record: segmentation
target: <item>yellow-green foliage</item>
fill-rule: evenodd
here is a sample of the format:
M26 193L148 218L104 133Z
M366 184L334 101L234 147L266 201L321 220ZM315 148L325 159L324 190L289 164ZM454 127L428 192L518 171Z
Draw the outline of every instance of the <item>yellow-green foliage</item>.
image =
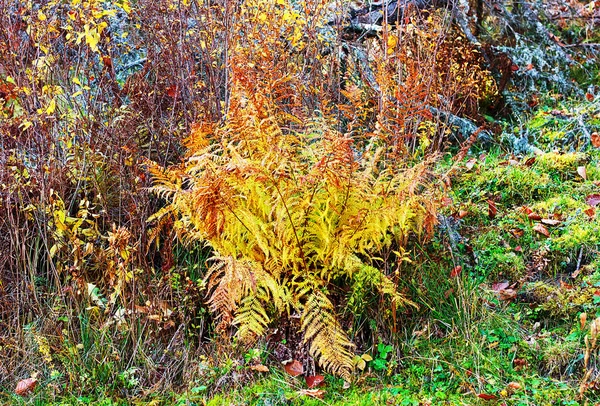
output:
M353 367L350 339L341 326L328 293L331 283L364 283L367 274L374 293L386 297L398 307L412 303L399 292L391 279L368 263L371 257L393 243L402 246L410 233L421 234L434 223L431 199L419 194L425 169L423 164L410 169L386 162L382 148L373 147L359 154L352 139L336 132L317 120L299 132L285 131L270 113L268 100L257 94L244 97L242 108L232 110L227 122L210 134L195 131L188 141L191 148L184 166L165 169L149 164L155 179L154 192L168 201L168 205L151 219L158 220L171 213L176 217L175 228L182 238L207 242L215 252L214 263L206 277L209 303L224 327L234 324L241 339L248 341L264 334L266 327L272 320L296 310L301 316L303 333L311 352L327 370L347 377Z

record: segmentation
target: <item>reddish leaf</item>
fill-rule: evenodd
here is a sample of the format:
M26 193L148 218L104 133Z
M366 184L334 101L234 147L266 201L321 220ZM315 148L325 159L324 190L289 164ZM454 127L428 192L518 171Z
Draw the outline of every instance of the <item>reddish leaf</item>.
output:
M587 180L587 176L586 167L584 166L578 166L577 171L578 174L585 180Z
M592 207L587 208L589 209L584 210L584 213L591 219L593 219L595 216L595 209Z
M446 207L452 204L453 203L452 199L448 197L444 197L442 200L442 206L445 207Z
M35 388L37 384L37 379L35 378L28 378L18 382L15 389L14 393L20 396L26 396L32 392Z
M599 203L600 205L600 194L591 194L586 197L586 203L591 206L594 207L596 207Z
M453 277L457 277L461 274L462 270L462 266L458 265L459 266L454 267L452 271L450 273L450 277L455 278Z
M525 162L525 166L530 167L535 163L536 159L536 157L532 157L528 159Z
M600 136L597 132L593 132L591 135L591 142L594 148L600 148Z
M544 225L554 226L558 225L562 222L560 220L548 219L541 219L541 223L546 224Z
M488 205L488 216L490 219L494 219L496 217L497 211L496 203L494 201L490 200L487 201Z
M509 285L509 283L507 282L499 282L492 284L492 289L497 292L498 292L501 290L506 289Z
M515 252L521 252L523 251L521 246L519 245L520 246L516 246L514 249Z
M538 221L542 219L542 218L539 214L532 212L528 214L528 218L531 220Z
M458 214L458 218L461 219L462 219L468 215L468 211L464 210L459 210Z
M477 398L478 397L485 400L493 400L497 399L497 396L489 394L481 393L482 394L477 394Z
M533 230L547 237L551 236L549 232L543 224L536 224L533 228Z
M574 286L565 282L561 280L560 283L561 288L568 290L572 290L574 287Z
M316 387L320 386L324 384L324 376L322 375L316 375L312 376L306 376L305 378L308 388L312 389Z
M590 102L592 102L594 99L594 95L588 92L586 92L585 97L586 95L586 99Z
M527 365L527 361L525 359L521 358L516 358L515 360L514 358L513 365L516 367L522 367Z
M531 209L527 206L522 206L520 209L521 212L526 214L528 215L532 213L533 212L532 209Z
M293 360L285 364L284 368L286 372L290 375L294 377L303 374L303 367L302 363L296 360Z

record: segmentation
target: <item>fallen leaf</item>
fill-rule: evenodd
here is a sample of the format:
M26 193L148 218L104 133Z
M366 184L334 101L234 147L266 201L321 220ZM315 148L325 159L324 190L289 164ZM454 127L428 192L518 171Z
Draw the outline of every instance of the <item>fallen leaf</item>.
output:
M592 146L596 148L600 148L600 136L597 132L593 132L591 135L591 140Z
M600 194L591 194L586 197L586 203L591 206L594 207L596 207L599 203L600 205Z
M468 215L468 211L464 210L459 210L458 214L458 218L461 219L462 219Z
M441 202L443 207L446 207L452 204L453 203L452 199L448 197L444 197Z
M532 209L527 206L522 206L519 210L523 213L527 214L528 215L532 213L533 211Z
M20 396L26 396L32 392L35 388L37 384L37 379L35 378L28 378L18 382L15 389L14 393Z
M591 219L593 219L595 216L595 211L594 207L589 207L588 209L584 210L584 213Z
M514 229L510 229L509 231L514 238L521 238L524 234L524 230L523 230L519 228L512 228Z
M527 365L527 360L526 360L522 358L515 358L513 362L513 366L518 367L523 367Z
M507 388L513 390L518 390L522 388L522 385L517 382L511 382L507 384Z
M498 282L493 284L492 285L492 289L497 292L498 292L501 290L508 288L509 284L508 282Z
M514 300L517 296L517 292L513 289L503 289L498 292L499 299L503 301L509 301Z
M489 394L481 393L476 395L478 397L485 400L493 400L497 399L497 396Z
M583 330L585 326L587 318L587 313L584 312L580 314L580 329Z
M267 366L260 364L258 365L253 365L249 367L252 370L259 372L269 372L269 368Z
M514 250L516 252L521 252L523 251L521 246L519 245L515 247Z
M496 203L495 202L491 200L487 200L488 206L488 216L490 219L494 219L496 217L497 211Z
M326 392L326 391L319 389L303 389L298 391L299 395L304 395L319 399L323 399Z
M525 166L530 167L535 163L536 159L536 157L535 156L530 158L525 161Z
M543 224L539 224L538 222L533 228L533 230L547 237L551 236L549 232Z
M470 158L465 164L466 168L469 170L471 170L474 166L476 164L477 160L476 158Z
M450 273L450 277L455 278L453 277L457 277L461 274L462 270L462 266L458 265L457 267L456 265Z
M528 218L531 220L536 221L538 221L542 219L541 215L540 215L536 213L532 212L528 214Z
M306 376L305 378L307 386L311 389L319 386L324 384L324 376L322 375L315 375L313 376Z
M578 174L585 180L587 180L587 176L586 167L584 166L578 166L577 171Z
M594 100L594 95L588 92L586 92L585 96L588 101L591 102Z
M296 360L293 360L285 364L284 368L286 372L290 375L294 377L303 374L303 367L302 363Z
M554 226L558 225L562 222L560 220L548 219L541 219L541 223L546 224L544 225Z
M568 290L572 290L574 287L574 286L565 282L561 280L560 283L561 288Z

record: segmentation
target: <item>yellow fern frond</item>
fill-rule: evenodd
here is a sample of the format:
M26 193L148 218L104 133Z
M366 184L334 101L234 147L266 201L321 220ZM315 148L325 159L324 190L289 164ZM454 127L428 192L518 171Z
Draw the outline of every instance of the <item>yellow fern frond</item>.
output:
M351 351L354 346L349 339L339 323L334 311L333 306L327 297L321 292L316 290L307 298L302 315L302 329L304 333L304 341L309 344L309 352L318 362L323 368L332 373L337 374L348 380L353 370L353 355Z

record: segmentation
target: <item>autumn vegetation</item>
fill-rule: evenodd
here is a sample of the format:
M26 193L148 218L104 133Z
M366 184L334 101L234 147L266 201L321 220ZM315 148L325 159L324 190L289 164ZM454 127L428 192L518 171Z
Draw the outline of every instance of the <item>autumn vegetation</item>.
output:
M423 1L364 3L306 0L182 1L80 0L25 2L7 0L0 3L0 397L6 404L379 404L444 404L585 405L600 401L600 311L600 225L596 211L600 201L600 6L597 2Z

